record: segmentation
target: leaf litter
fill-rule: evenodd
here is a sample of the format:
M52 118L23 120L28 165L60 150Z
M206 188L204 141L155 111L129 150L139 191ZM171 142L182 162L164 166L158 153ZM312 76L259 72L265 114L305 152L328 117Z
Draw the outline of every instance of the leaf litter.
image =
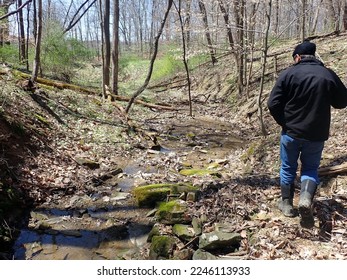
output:
M33 100L27 92L22 92L5 80L1 80L2 88L1 106L2 124L1 143L3 147L10 147L4 156L5 168L13 173L8 180L24 192L34 206L46 202L55 203L63 197L78 195L91 197L95 183L100 177L119 166L125 167L133 161L140 166L139 171L131 175L143 183L188 182L201 187L201 194L197 202L189 202L191 214L196 217L206 217L203 230L207 232L214 230L219 224L227 225L227 230L241 233L242 238L239 259L347 259L347 175L343 174L323 177L314 202L315 226L311 229L301 228L298 217L290 218L282 216L276 206L280 191L278 186L279 158L279 129L266 110L264 118L268 133L266 138L261 136L257 118L250 118L226 103L215 101L193 103L194 118L188 116L187 96L183 90L156 95L152 98L177 106L179 111L160 112L135 106L132 116L137 126L154 133L157 141L166 152L155 152L153 139L145 139L128 130L120 120L121 116L110 104L94 96L88 96L67 90L54 92L47 90L38 93L56 115L50 114ZM333 166L345 162L347 157L346 128L347 110L332 110L331 138L326 142L321 166ZM188 177L180 175L178 171L188 165L197 168L205 168L216 162L221 178L208 175ZM99 168L92 170L76 162L77 156L99 163ZM16 127L25 137L21 138L10 132L8 127ZM194 98L199 99L200 91L193 91ZM35 114L43 116L46 122L36 119ZM296 205L299 192L298 185L296 191Z

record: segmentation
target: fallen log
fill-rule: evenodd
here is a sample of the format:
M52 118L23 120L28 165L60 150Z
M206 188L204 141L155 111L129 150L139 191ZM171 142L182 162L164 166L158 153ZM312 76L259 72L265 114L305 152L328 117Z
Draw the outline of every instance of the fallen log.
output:
M344 163L339 165L338 165L327 167L325 167L319 168L318 173L322 176L333 175L347 173L347 162Z
M43 78L38 77L36 81L36 83L41 84L48 86L57 88L62 90L63 89L68 89L92 95L101 95L101 93L96 92L96 91L81 87L81 86L65 83ZM160 110L172 110L174 111L178 109L168 105L158 104L149 103L141 100L135 100L135 103L150 108ZM112 97L116 100L120 101L129 102L131 98L117 95L112 95ZM16 70L15 73L16 75L22 77L20 78L30 79L32 75L22 72Z
M44 78L38 77L36 81L36 83L41 84L48 86L53 87L60 89L68 89L81 92L84 93L94 95L100 95L100 94L92 90L87 89L80 86L57 81ZM26 73L15 70L14 73L22 78L29 79L31 78L31 75Z

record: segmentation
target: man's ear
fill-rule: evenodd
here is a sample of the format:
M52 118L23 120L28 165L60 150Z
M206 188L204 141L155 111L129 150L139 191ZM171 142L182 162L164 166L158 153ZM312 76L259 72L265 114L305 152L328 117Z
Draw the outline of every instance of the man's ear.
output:
M301 56L298 54L296 54L294 58L295 63L297 63L301 61Z

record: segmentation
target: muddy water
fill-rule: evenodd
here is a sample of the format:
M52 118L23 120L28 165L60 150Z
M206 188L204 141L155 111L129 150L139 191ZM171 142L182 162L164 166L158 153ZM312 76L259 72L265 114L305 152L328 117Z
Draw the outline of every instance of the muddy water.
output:
M148 234L154 222L147 215L151 209L140 209L134 206L130 193L133 187L139 183L137 174L141 172L147 174L159 174L162 169L157 166L145 165L141 162L133 162L123 167L123 174L117 177L114 183L108 186L99 186L92 192L87 195L83 193L52 200L31 211L27 221L28 226L22 230L13 248L14 254L13 259L54 260L61 260L128 259L145 259L143 251L146 243ZM188 123L175 125L169 129L169 133L161 136L162 149L150 153L153 158L164 156L174 150L183 161L190 162L196 167L202 167L212 160L226 158L231 150L241 145L242 141L229 133L232 128L206 120L197 119Z
M22 230L13 248L14 254L14 259L53 260L61 260L125 259L143 259L141 249L147 240L147 235L152 227L152 223L146 215L150 209L140 209L135 207L129 192L135 184L137 179L127 176L119 178L119 182L113 187L105 187L99 186L97 191L89 195L82 194L69 197L64 197L54 202L48 202L31 211L28 220L28 226ZM129 166L124 170L130 173L136 173L138 169L137 165Z

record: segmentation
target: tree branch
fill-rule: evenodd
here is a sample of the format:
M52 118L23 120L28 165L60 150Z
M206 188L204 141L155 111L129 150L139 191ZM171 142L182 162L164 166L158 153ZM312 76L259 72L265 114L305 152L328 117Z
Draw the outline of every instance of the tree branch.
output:
M166 11L159 30L154 43L154 50L153 54L151 58L150 64L147 76L143 85L134 93L129 102L126 108L126 113L128 113L131 107L135 100L147 87L149 83L153 70L154 63L158 52L158 46L160 37L162 33L168 16L173 3L173 0L169 0L168 3L168 7Z
M76 17L80 11L83 7L85 5L90 1L88 0L86 0L78 9L71 20L68 26L64 31L63 34L67 33L70 30L74 27L85 14L91 7L95 4L96 0L93 0L92 2L80 16L75 20Z
M27 5L32 2L32 0L28 0L28 1L24 3L16 10L6 14L0 17L0 20L2 20L12 15L17 13L21 10Z

